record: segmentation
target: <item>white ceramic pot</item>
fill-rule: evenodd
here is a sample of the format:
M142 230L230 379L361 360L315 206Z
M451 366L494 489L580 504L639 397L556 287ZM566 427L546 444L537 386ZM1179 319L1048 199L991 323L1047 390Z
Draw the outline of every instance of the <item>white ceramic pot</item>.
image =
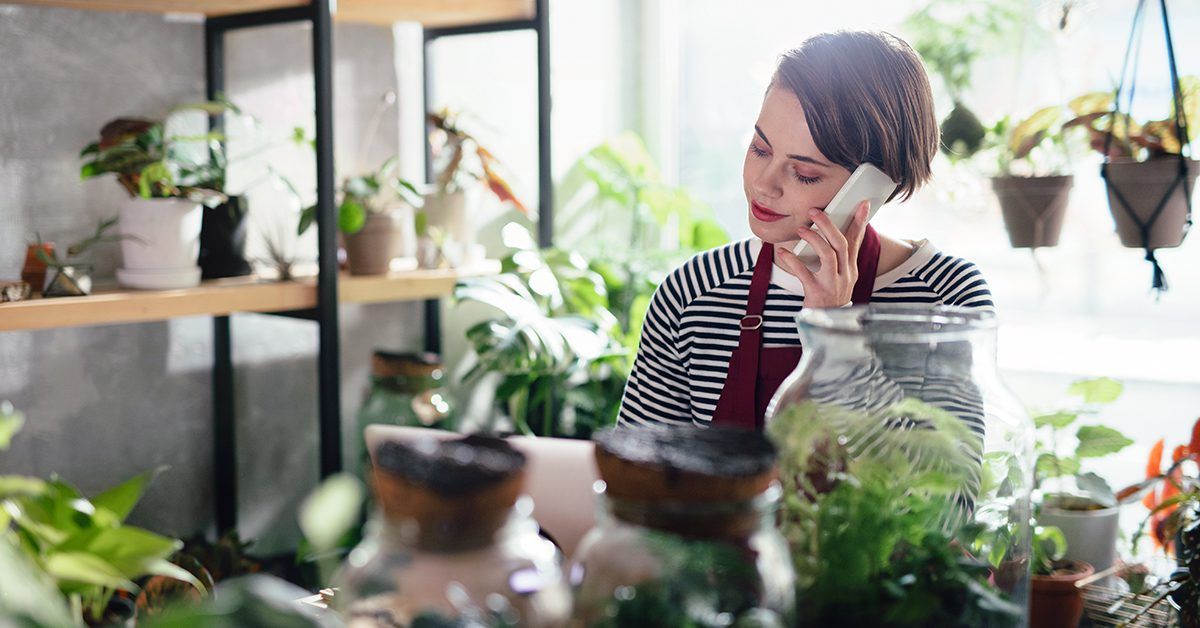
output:
M447 240L467 249L476 243L475 223L472 216L475 205L474 201L477 195L460 191L447 194L440 194L435 191L426 194L424 198L424 210L428 218L428 225L443 230Z
M1116 546L1118 538L1120 507L1113 507L1096 510L1068 510L1044 505L1037 519L1038 525L1059 527L1065 536L1068 546L1065 559L1083 561L1093 565L1097 573L1105 570L1113 565L1116 555Z
M198 264L199 244L203 208L201 204L183 199L131 199L119 211L119 229L123 237L121 244L123 266L118 272L118 279L125 287L153 289L192 287L198 285L200 276ZM138 279L143 276L154 277L154 281L144 284Z

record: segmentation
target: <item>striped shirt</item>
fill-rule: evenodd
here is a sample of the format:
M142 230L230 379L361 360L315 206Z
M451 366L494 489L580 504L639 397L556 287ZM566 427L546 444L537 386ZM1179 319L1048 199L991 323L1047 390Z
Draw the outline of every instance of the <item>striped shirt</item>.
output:
M709 425L724 386L730 358L738 343L740 319L744 317L755 260L763 244L755 237L701 253L671 273L656 290L647 312L635 363L624 392L618 420L623 425ZM993 309L993 302L987 285L974 263L942 253L926 241L917 241L912 255L901 265L876 279L872 303L922 303ZM801 345L794 317L803 307L803 286L796 277L774 266L764 310L763 347L795 347ZM975 404L957 394L949 394L939 406L960 416L976 415ZM928 397L893 379L894 393L877 396L875 401L898 401L905 396ZM917 386L938 385L930 382L907 382ZM982 435L982 424L970 426Z

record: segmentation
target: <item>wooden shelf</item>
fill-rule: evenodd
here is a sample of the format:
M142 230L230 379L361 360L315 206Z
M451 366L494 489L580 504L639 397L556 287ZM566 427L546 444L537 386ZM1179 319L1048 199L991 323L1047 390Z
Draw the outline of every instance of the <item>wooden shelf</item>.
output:
M340 21L386 24L402 21L419 22L428 28L461 26L500 21L532 19L535 13L534 0L337 0L335 18ZM153 13L188 13L216 16L308 5L307 0L6 0L12 3L91 10L148 12Z
M317 304L316 279L308 278L285 282L270 282L244 278L209 280L197 288L159 291L141 291L117 289L97 292L87 297L51 298L0 304L0 332L157 321L189 316L219 316L242 312L282 312L314 308ZM449 295L459 278L496 274L500 266L494 260L473 268L453 270L418 270L375 276L355 276L344 274L339 278L339 301L343 303L376 303L426 299Z

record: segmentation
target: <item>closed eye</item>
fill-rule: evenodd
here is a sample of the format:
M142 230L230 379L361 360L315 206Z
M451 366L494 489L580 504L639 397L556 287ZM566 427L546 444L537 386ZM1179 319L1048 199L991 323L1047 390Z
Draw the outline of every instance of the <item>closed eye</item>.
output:
M821 177L810 177L802 175L797 171L793 169L792 172L794 178L801 183L807 185L812 185L821 181ZM752 154L757 157L762 158L766 157L770 154L765 150L759 148L755 143L751 143L748 150Z

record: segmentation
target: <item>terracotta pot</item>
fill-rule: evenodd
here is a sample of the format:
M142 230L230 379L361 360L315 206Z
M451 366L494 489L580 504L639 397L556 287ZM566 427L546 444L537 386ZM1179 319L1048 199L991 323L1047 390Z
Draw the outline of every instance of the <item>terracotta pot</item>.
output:
M1045 177L996 177L991 180L993 189L998 198L1012 247L1017 248L1057 247L1073 181L1073 175Z
M353 234L345 235L345 240L349 271L354 275L375 275L387 273L401 243L402 233L399 220L393 211L369 214L362 229Z
M1163 198L1170 192L1166 205L1151 227L1148 245L1151 249L1177 247L1182 243L1188 227L1188 199L1191 195L1200 169L1200 161L1187 159L1188 174L1186 185L1173 187L1179 172L1178 157L1165 157L1144 162L1115 161L1107 165L1107 185L1110 211L1113 216L1117 232L1123 245L1132 248L1144 248L1139 227L1121 202L1122 197L1129 205L1129 209L1143 222L1148 221Z
M1080 561L1069 561L1069 573L1047 576L1033 575L1030 603L1030 628L1077 628L1083 613L1083 600L1082 591L1076 587L1076 582L1093 574L1094 570L1090 564Z
M202 279L244 276L252 273L252 268L245 258L245 250L247 227L247 210L245 197L237 196L229 196L226 202L215 207L204 210L200 235L199 264L202 270Z
M23 268L21 274L21 279L29 284L34 293L40 293L44 290L47 266L37 255L39 248L38 244L29 244L27 248ZM40 247L49 256L55 252L55 246L53 242L43 242Z

